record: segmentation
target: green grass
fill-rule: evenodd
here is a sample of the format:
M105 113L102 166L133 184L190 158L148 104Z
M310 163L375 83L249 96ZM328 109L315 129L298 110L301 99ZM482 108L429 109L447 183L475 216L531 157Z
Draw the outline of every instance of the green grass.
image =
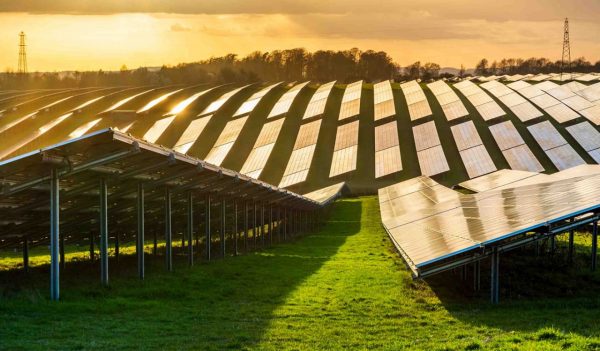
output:
M70 263L62 273L62 302L50 302L47 298L47 267L35 268L27 278L20 272L0 272L2 284L0 349L258 349L262 350L371 349L471 350L476 349L575 350L600 348L598 313L600 300L597 296L600 278L584 267L586 242L578 236L578 250L581 254L572 268L562 263L560 257L522 260L523 252L502 258L502 303L496 307L487 303L486 274L482 271L483 292L479 295L464 297L467 288L449 271L428 283L413 280L380 225L376 196L336 201L327 224L321 231L260 252L187 268L184 256L176 256L174 273L164 273L162 258L148 258L147 280L141 282L135 279L135 257L122 256L119 271L111 261L111 287L100 288L98 266L83 262ZM530 275L527 266L546 274ZM561 289L576 283L569 294Z

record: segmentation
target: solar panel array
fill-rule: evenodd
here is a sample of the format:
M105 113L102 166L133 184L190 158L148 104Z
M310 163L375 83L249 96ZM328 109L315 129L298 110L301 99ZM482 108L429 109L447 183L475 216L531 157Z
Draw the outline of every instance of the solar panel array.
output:
M442 80L439 80L432 83L426 84L436 97L440 104L446 118L449 121L463 117L468 115L468 112L460 99L451 87Z
M402 170L402 165L399 142L397 125L397 121L392 121L385 124L381 125L375 127L375 177L379 178Z
M377 121L383 119L387 117L394 116L396 113L393 94L392 87L390 81L386 80L373 85L374 95L374 120Z
M233 90L226 93L221 96L216 100L210 103L203 111L198 114L198 117L203 117L214 113L218 110L231 99L231 98L244 89L248 87L248 85Z
M484 120L488 121L498 117L504 116L505 114L504 110L484 91L480 87L469 80L466 80L459 83L454 84L454 87L458 89L473 105L477 110Z
M549 121L545 121L527 127L530 132L555 166L560 170L562 170L579 165L586 163L579 155L567 142L553 125Z
M561 102L562 99L577 97L570 89L559 86L554 83L546 81L535 85L531 85L524 82L518 82L521 84L509 84L508 86L527 98L560 123L564 123L580 117L578 113L574 111L567 105ZM520 99L524 99L519 96Z
M511 121L505 121L488 127L501 151L511 168L511 169L516 170L534 172L540 172L545 171L543 167L519 133L514 125Z
M496 81L490 81L479 85L485 89L497 98L500 99L504 102L506 101L512 104L506 106L522 121L525 122L542 116L544 115L528 101L523 101L517 105L513 104L516 101L513 95L513 98L506 98L502 100L501 97L506 96L505 95L514 94L514 92L503 84Z
M470 178L474 178L495 171L496 168L479 135L473 121L468 121L450 127L455 140L455 141L469 177Z
M443 173L450 170L440 141L434 121L430 121L413 127L413 137L414 137L421 174L428 176L432 176L438 174Z
M360 105L362 89L363 82L362 80L347 85L343 96L340 108L340 112L338 118L340 120L342 120L356 116L360 114Z
M334 86L336 82L332 80L332 82L327 83L320 86L311 98L310 102L306 108L303 119L306 119L322 115L325 109L327 101L331 91Z
M600 164L600 132L593 126L588 122L582 122L565 128L582 147L596 162Z
M285 118L281 118L264 124L252 150L245 162L240 172L258 180L274 147L284 122Z
M294 86L281 96L275 104L271 110L267 118L273 118L279 116L288 112L292 104L297 96L304 87L309 84L308 80L307 82L301 83Z
M306 180L315 151L321 124L321 119L319 119L305 124L301 126L291 155L279 185L282 188L302 182Z
M211 88L194 94L186 99L177 104L172 110L165 115L166 117L155 122L149 129L144 136L143 139L152 143L155 143L164 133L172 123L178 115L182 112L200 97L215 89Z
M433 115L426 97L422 89L418 83L414 80L409 82L403 83L400 85L406 100L410 116L412 121L417 120L424 117Z
M488 245L504 240L510 240L535 228L544 226L581 213L587 213L600 206L600 176L589 176L556 181L549 184L537 184L505 190L492 190L475 194L467 194L445 195L449 189L442 191L439 185L428 178L417 183L414 179L380 190L380 207L382 211L382 222L391 239L415 275L420 275L445 260L449 260L469 252L479 252ZM401 208L395 216L390 208L397 204ZM396 191L395 198L390 200L390 188ZM438 197L443 200L436 201Z
M145 105L143 107L136 111L138 113L142 113L147 112L153 108L160 103L164 101L169 97L183 90L184 89L179 89L163 94L156 98L150 101Z
M204 130L213 115L209 115L207 116L198 118L192 121L185 130L180 137L173 148L176 151L183 153L187 153L191 147L198 139L201 134Z

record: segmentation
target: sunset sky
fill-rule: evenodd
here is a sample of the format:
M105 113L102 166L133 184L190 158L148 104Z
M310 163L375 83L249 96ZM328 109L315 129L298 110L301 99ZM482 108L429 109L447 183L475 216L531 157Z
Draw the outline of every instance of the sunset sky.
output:
M243 55L256 50L264 51L300 47L313 51L320 49L348 49L354 47L387 51L399 64L406 65L418 60L438 62L441 66L473 67L478 59L485 57L491 60L507 57L547 57L558 60L561 52L563 18L568 16L571 23L572 58L583 56L594 62L600 59L600 0L552 0L536 1L508 0L486 1L464 0L458 1L436 0L405 1L397 0L322 0L318 1L280 0L209 0L195 1L173 0L106 0L102 1L80 0L30 0L26 1L0 0L0 69L16 68L18 56L18 33L22 30L27 33L29 71L117 69L124 64L131 68L193 61L232 52Z

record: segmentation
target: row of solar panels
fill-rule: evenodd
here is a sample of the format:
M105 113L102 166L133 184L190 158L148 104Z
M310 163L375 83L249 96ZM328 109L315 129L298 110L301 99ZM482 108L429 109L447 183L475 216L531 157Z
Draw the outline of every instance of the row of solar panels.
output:
M544 73L536 74L530 74L520 75L522 74L506 75L476 76L469 79L482 81L501 80L509 82L521 81L519 80L538 82L550 80L551 81L570 81L572 80L584 82L600 81L600 73L593 72L591 73L580 73L575 72L571 73L554 73L542 74Z
M251 86L236 88L216 87L165 88L161 89L138 88L121 89L113 88L42 92L8 96L0 95L0 109L4 108L0 123L0 135L9 142L0 151L0 159L77 136L105 127L115 127L151 142L164 145L182 153L194 152L200 144L209 148L205 155L192 154L216 165L222 165L228 156L235 153L234 147L256 108L271 91L284 87L282 82L262 88L250 95ZM588 122L600 125L600 83L588 85L576 82L559 85L548 81L534 85L521 81L505 85L494 80L479 86L468 80L450 86L441 80L426 85L437 100L444 116L449 123L454 142L469 178L473 178L495 171L497 167L489 153L473 120L476 114L469 112L463 101L469 101L484 121L511 169L535 172L545 171L543 166L522 136L526 130L558 170L570 168L586 162L562 135L568 132L596 163L600 162L600 134L597 127ZM357 169L360 129L369 127L360 118L363 83L359 81L345 86L339 109L331 165L312 165L320 135L326 133L322 127L325 110L335 82L319 86L303 109L292 150L279 185L285 187L303 183L311 169L329 169L329 179L351 173ZM421 174L431 176L443 173L458 165L449 165L438 132L443 126L434 119L430 103L420 84L412 81L400 85L411 121L412 132ZM404 170L401 156L398 118L392 85L387 81L373 85L373 103L375 179ZM240 169L241 173L260 179L282 135L290 110L309 83L295 84L263 111L261 131L251 140L242 141L255 144ZM226 122L210 146L210 139L205 132L218 114ZM528 124L520 132L501 105L509 109L519 121ZM237 109L233 112L223 112L232 103ZM539 118L551 116L557 123ZM195 104L202 106L190 115Z
M512 170L504 170L462 183L463 187L476 191L476 194L463 194L444 186L425 176L421 176L386 187L379 190L379 199L382 223L396 247L415 276L425 276L458 262L463 264L471 259L482 259L489 249L504 242L514 243L527 238L528 232L541 232L572 218L600 211L600 165L582 165L550 175Z

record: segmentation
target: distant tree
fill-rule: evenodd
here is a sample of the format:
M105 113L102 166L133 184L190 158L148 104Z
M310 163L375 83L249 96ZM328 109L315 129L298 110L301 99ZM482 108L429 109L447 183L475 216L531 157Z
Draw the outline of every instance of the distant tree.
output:
M488 60L484 58L478 62L475 68L475 74L484 76L489 74L488 69Z
M462 63L460 69L459 73L459 77L462 78L465 76L465 68L463 64Z
M421 68L421 64L419 60L411 65L407 66L405 69L405 74L406 78L411 79L419 79L422 71Z
M420 69L421 71L420 76L421 74L421 79L426 80L431 80L436 78L439 76L440 66L439 64L427 62Z

